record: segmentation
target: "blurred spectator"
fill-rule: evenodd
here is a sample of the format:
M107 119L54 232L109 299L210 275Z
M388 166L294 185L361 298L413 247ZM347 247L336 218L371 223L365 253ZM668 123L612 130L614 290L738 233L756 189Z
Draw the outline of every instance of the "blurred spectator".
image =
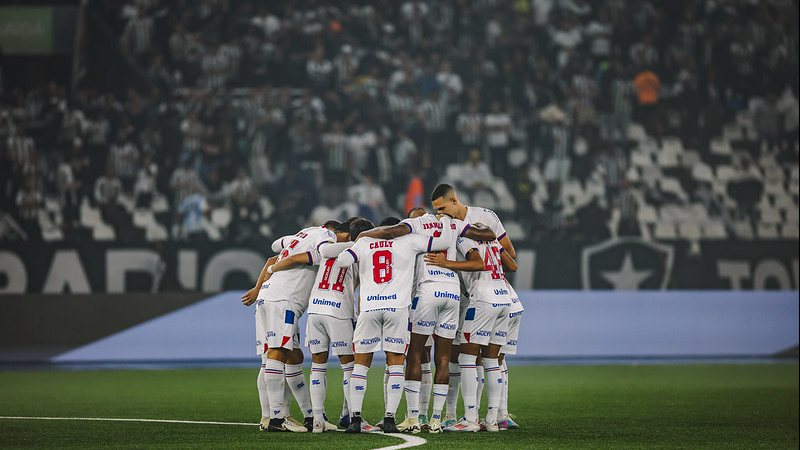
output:
M39 215L42 210L43 212L44 198L42 191L37 187L33 177L30 176L25 179L25 183L23 189L19 190L16 197L16 202L17 212L19 216L19 223L30 241L31 240L42 240L41 229L39 225Z
M359 206L359 215L373 221L380 219L384 214L384 210L386 206L386 199L382 188L374 183L373 178L369 175L365 175L361 183L352 187L349 194L351 200Z
M756 108L753 118L758 135L756 143L756 149L758 153L764 150L769 152L776 151L780 133L781 119L775 94L770 93L762 104Z
M180 230L179 234L182 238L190 243L195 244L206 242L208 238L205 228L205 219L209 215L210 211L208 204L205 197L196 185L194 191L183 199L178 206L177 211L177 221L180 225Z
M661 132L659 120L659 99L661 82L658 76L652 70L644 70L635 75L634 82L637 90L638 106L638 118L643 124L648 134L661 136Z
M486 131L486 141L491 160L492 167L492 171L496 173L504 173L508 163L507 159L510 146L510 134L512 122L510 116L501 110L500 102L494 101L491 106L490 113L486 115L484 120Z

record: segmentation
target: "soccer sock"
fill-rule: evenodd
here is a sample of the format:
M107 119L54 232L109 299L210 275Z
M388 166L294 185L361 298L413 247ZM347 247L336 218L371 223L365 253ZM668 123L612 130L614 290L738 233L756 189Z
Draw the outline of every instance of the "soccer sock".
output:
M367 373L369 368L359 364L355 364L350 379L350 387L349 398L351 415L354 417L360 417L367 384Z
M441 419L442 415L442 411L446 400L448 398L449 388L449 384L435 384L432 386L433 392L433 407L432 418L437 419Z
M462 394L464 405L466 419L472 422L476 422L478 418L478 413L476 405L476 396L479 383L476 361L476 356L463 353L459 355L459 364L461 372Z
M495 424L497 420L503 382L501 369L497 358L484 358L482 363L485 370L485 381L487 393L487 409L486 422L489 424Z
M383 394L384 402L385 406L387 402L387 398L388 388L387 390L388 385L389 369L387 365L384 372L383 385Z
M476 391L476 409L480 415L480 411L485 378L484 375L484 369L482 365L476 365L478 379L478 383Z
M354 366L354 362L351 362L343 364L342 363L343 381L342 383L344 396L343 397L343 403L341 417L349 415L350 411L349 402L350 379Z
M312 363L310 378L310 389L312 408L315 419L322 419L323 417L326 394L326 375L327 363Z
M433 381L433 377L431 369L431 363L422 363L421 368L421 375L422 373L421 381L419 407L420 414L427 416L429 411L429 405Z
M262 363L258 373L257 382L258 395L261 408L261 418L269 418L270 414L269 397L267 392L266 381L264 371L266 364L266 355L262 359Z
M285 418L288 412L288 405L284 406L284 394L285 384L284 363L271 359L267 359L264 370L264 375L269 401L271 418Z
M287 363L285 367L286 375L286 380L299 407L305 417L309 417L313 415L313 411L311 405L309 390L305 380L301 364L291 365Z
M405 389L404 389L407 405L407 418L418 418L420 411L420 389L421 381L405 380Z
M501 371L503 379L502 389L501 394L498 415L499 420L505 420L508 416L508 385L509 381L508 376L508 370L507 365L505 359L504 359L501 365Z
M387 389L385 408L386 412L385 417L394 417L402 397L405 380L403 365L393 365L386 367L388 368Z
M446 417L455 419L457 416L457 406L459 387L461 383L461 375L459 363L449 362L449 381L446 402L447 407L446 412Z
M290 408L291 404L291 400L292 394L291 389L288 383L284 383L284 386L282 402L283 408L284 406L285 415L290 415L291 410ZM284 377L285 379L285 374Z

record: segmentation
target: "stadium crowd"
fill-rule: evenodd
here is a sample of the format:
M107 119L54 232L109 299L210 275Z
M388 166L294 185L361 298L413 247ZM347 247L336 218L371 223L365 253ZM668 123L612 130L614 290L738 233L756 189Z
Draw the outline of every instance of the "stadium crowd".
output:
M201 0L196 3L149 0L88 2L87 46L80 49L82 76L71 91L56 83L25 90L3 83L0 128L0 239L56 240L113 239L118 241L219 239L240 242L286 234L330 216L380 218L406 209L407 188L416 181L428 186L451 181L469 200L501 211L520 234L533 240L572 239L600 240L613 235L638 235L659 239L690 237L797 237L798 85L797 2L787 1L520 0L361 2ZM104 79L114 61L124 61L125 78ZM682 226L683 217L703 216L697 232Z

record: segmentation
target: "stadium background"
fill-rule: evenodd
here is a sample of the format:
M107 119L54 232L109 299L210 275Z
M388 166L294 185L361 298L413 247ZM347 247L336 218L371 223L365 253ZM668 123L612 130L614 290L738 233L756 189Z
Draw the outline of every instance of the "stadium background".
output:
M512 278L527 308L518 361L626 361L692 359L706 361L788 358L796 379L798 336L798 7L796 1L599 1L577 0L391 2L86 0L17 2L0 7L0 301L0 361L5 369L83 367L83 363L155 367L252 363L252 315L235 300L256 278L273 238L331 218L400 216L412 206L426 205L430 191L439 181L454 184L465 203L497 210L517 249L520 269ZM788 417L798 417L796 403L789 405ZM788 439L797 442L796 424Z

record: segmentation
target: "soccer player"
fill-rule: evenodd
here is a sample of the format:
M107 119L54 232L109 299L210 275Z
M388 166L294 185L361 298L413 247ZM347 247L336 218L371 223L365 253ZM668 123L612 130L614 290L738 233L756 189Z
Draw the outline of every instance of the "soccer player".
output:
M411 339L406 366L406 382L405 390L407 406L407 417L398 427L401 432L419 433L422 425L419 419L421 412L422 365L427 341L433 336L435 347L436 374L433 386L434 401L432 417L427 427L431 433L442 432L441 415L448 389L451 345L456 333L459 315L460 286L457 274L451 270L427 265L419 254L417 263L415 293L412 303L411 320ZM410 232L429 237L440 237L444 229L463 230L465 234L474 239L495 240L495 234L487 228L477 225L468 227L460 221L445 215L438 218L423 208L414 208L409 213L410 217L395 226L376 229L363 233L361 237L397 238ZM450 245L443 253L453 260L456 256L456 235L451 233Z
M401 398L405 380L403 366L408 339L408 322L416 259L417 254L430 251L439 251L448 249L452 230L444 229L441 237L435 238L412 234L391 240L381 240L370 237L360 237L351 248L341 253L334 264L334 268L349 267L358 262L360 283L359 315L354 333L355 363L350 385L351 424L346 431L350 433L361 433L361 415L364 396L367 384L367 374L374 352L381 350L386 352L389 375L383 429L385 433L398 433L394 417ZM353 234L374 228L368 220L357 220L350 226Z
M310 293L317 271L312 267L320 262L320 246L337 242L337 236L331 229L324 227L308 227L291 236L286 236L273 242L273 250L280 252L275 264L266 269L274 275L263 284L258 295L258 300L264 300L266 327L267 358L264 369L271 416L268 427L268 431L293 431L287 424L288 408L282 404L283 391L287 382L303 412L305 419L305 427L309 432L313 427L313 412L302 370L302 352L299 348L299 336L297 322L307 307Z
M489 209L464 205L459 199L454 188L447 184L440 184L432 191L431 198L432 206L437 213L444 213L469 224L482 223L496 233L497 240L504 249L506 254L512 258L517 256L513 245L496 213ZM458 334L452 345L450 369L450 380L447 401L446 415L442 426L450 426L456 423L456 408L460 377L460 368L458 363L452 362L458 360L460 345L460 338ZM462 300L462 310L466 307L468 294Z
M498 426L501 430L519 428L519 426L510 415L508 411L508 369L505 357L507 355L515 355L517 352L517 343L521 320L524 309L518 295L509 282L508 287L510 294L512 303L509 310L509 321L507 342L500 350L499 360L503 381L501 397L498 414ZM505 263L507 261L504 257L504 270L509 271Z
M349 414L348 399L350 375L353 369L354 361L352 345L354 324L356 319L354 306L355 266L341 268L334 270L335 257L345 248L336 249L340 244L331 244L322 253L323 260L319 267L309 300L306 339L306 344L312 354L312 365L310 381L311 400L314 418L312 431L317 434L326 430L324 412L324 406L326 394L326 374L329 349L339 358L343 372L344 406L340 422L346 422L349 426ZM350 222L345 222L336 228L337 233L346 232L350 241ZM326 252L333 250L334 257L326 258Z
M427 263L453 270L460 270L469 293L469 304L462 314L459 334L460 342L460 354L458 359L461 372L462 394L466 418L448 427L444 431L473 432L481 430L478 418L477 392L479 383L477 365L477 357L481 356L486 379L488 410L484 425L487 431L499 431L497 420L503 381L498 359L500 349L507 341L509 307L511 301L504 275L500 254L505 251L496 240L488 242L479 242L464 238L459 238L457 248L465 261L449 260L446 255L439 253L427 254L424 258Z

